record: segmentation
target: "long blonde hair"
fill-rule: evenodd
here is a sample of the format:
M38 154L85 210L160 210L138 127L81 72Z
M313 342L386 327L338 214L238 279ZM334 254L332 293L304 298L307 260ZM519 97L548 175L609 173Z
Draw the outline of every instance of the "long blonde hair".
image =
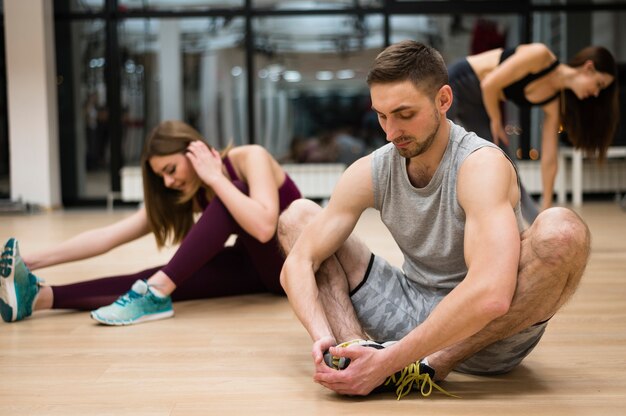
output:
M193 199L201 188L205 189L209 200L213 195L212 190L203 185L198 177L192 184L191 190L184 194L178 191L166 187L162 178L153 171L149 162L150 158L154 156L166 156L180 153L184 155L190 143L197 140L207 143L200 133L189 125L181 121L169 120L159 123L148 135L145 142L141 160L144 200L149 226L155 237L158 247L162 247L168 243L177 244L184 238L194 224L193 211ZM223 158L230 148L230 146L221 153Z

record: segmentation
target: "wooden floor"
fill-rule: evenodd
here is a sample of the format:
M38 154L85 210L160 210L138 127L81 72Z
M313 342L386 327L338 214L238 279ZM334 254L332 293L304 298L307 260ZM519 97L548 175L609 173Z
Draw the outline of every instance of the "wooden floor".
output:
M587 203L579 211L589 224L593 235L593 254L577 296L553 319L541 343L520 368L507 375L489 378L452 374L443 386L463 398L450 398L436 393L425 399L414 393L398 402L390 393L366 398L341 398L311 381L310 339L283 298L261 295L177 303L175 319L115 329L98 325L84 312L58 311L37 313L23 322L0 325L0 415L225 415L236 414L261 415L409 415L626 415L626 215L615 202ZM18 236L24 253L58 242L84 229L117 220L130 212L80 211L18 216L0 216L0 239ZM172 251L156 252L152 239L146 238L96 259L41 270L38 274L52 284L83 280L93 277L133 271L165 261ZM402 260L374 212L367 212L356 230L376 252L398 264Z

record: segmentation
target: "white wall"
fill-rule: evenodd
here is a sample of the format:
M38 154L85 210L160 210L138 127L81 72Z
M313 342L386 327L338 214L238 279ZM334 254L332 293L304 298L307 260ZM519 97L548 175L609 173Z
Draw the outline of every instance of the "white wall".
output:
M7 77L10 161L11 199L39 205L46 209L59 206L61 202L58 133L56 70L54 50L54 27L52 2L47 0L4 0Z

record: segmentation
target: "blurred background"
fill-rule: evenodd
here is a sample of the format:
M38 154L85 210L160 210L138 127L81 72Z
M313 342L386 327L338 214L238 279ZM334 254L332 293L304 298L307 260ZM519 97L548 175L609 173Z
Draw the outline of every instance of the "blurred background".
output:
M66 206L103 206L110 200L121 203L119 196L124 168L137 166L145 135L162 119L182 119L195 127L217 148L232 144L258 143L265 147L283 163L318 163L335 162L348 164L386 142L371 106L365 76L375 56L387 45L407 38L421 41L439 49L448 63L471 53L534 41L545 43L564 61L579 49L590 44L600 44L612 51L620 63L626 63L626 2L581 0L481 1L328 0L324 1L270 0L56 0L51 2L54 42L61 205ZM6 4L12 0L1 1L0 54L0 198L14 198L11 188L7 85L5 51ZM505 110L508 131L512 134L511 151L514 157L538 166L540 113L518 111L513 105ZM614 145L626 145L625 133L620 128Z

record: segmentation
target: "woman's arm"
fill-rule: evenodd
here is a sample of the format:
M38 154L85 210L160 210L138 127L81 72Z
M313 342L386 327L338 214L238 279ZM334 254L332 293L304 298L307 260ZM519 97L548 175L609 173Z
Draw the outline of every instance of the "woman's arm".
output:
M138 238L148 233L149 229L145 209L141 208L131 216L107 226L83 232L53 247L23 256L24 261L31 271L45 267L92 257L106 252L120 245Z
M231 181L221 172L222 165L218 152L210 150L202 144L191 144L188 155L201 179L214 190L215 194L222 202L239 225L247 232L261 242L267 242L274 236L278 222L279 206L278 188L284 179L284 174L280 166L264 148L257 145L243 146L232 149L229 153L229 157L235 169L249 188L249 196L243 193L233 185Z
M538 71L554 60L554 56L550 50L544 45L539 43L534 44L520 45L514 54L487 74L481 82L481 88L484 107L490 119L490 126L494 142L498 144L500 140L508 145L508 138L502 126L502 118L500 108L500 102L503 98L503 89L517 80L521 79L529 73Z
M544 116L542 132L541 155L542 194L542 200L541 209L543 210L551 207L553 198L554 186L558 169L558 140L559 118L559 100L554 100L543 107Z

